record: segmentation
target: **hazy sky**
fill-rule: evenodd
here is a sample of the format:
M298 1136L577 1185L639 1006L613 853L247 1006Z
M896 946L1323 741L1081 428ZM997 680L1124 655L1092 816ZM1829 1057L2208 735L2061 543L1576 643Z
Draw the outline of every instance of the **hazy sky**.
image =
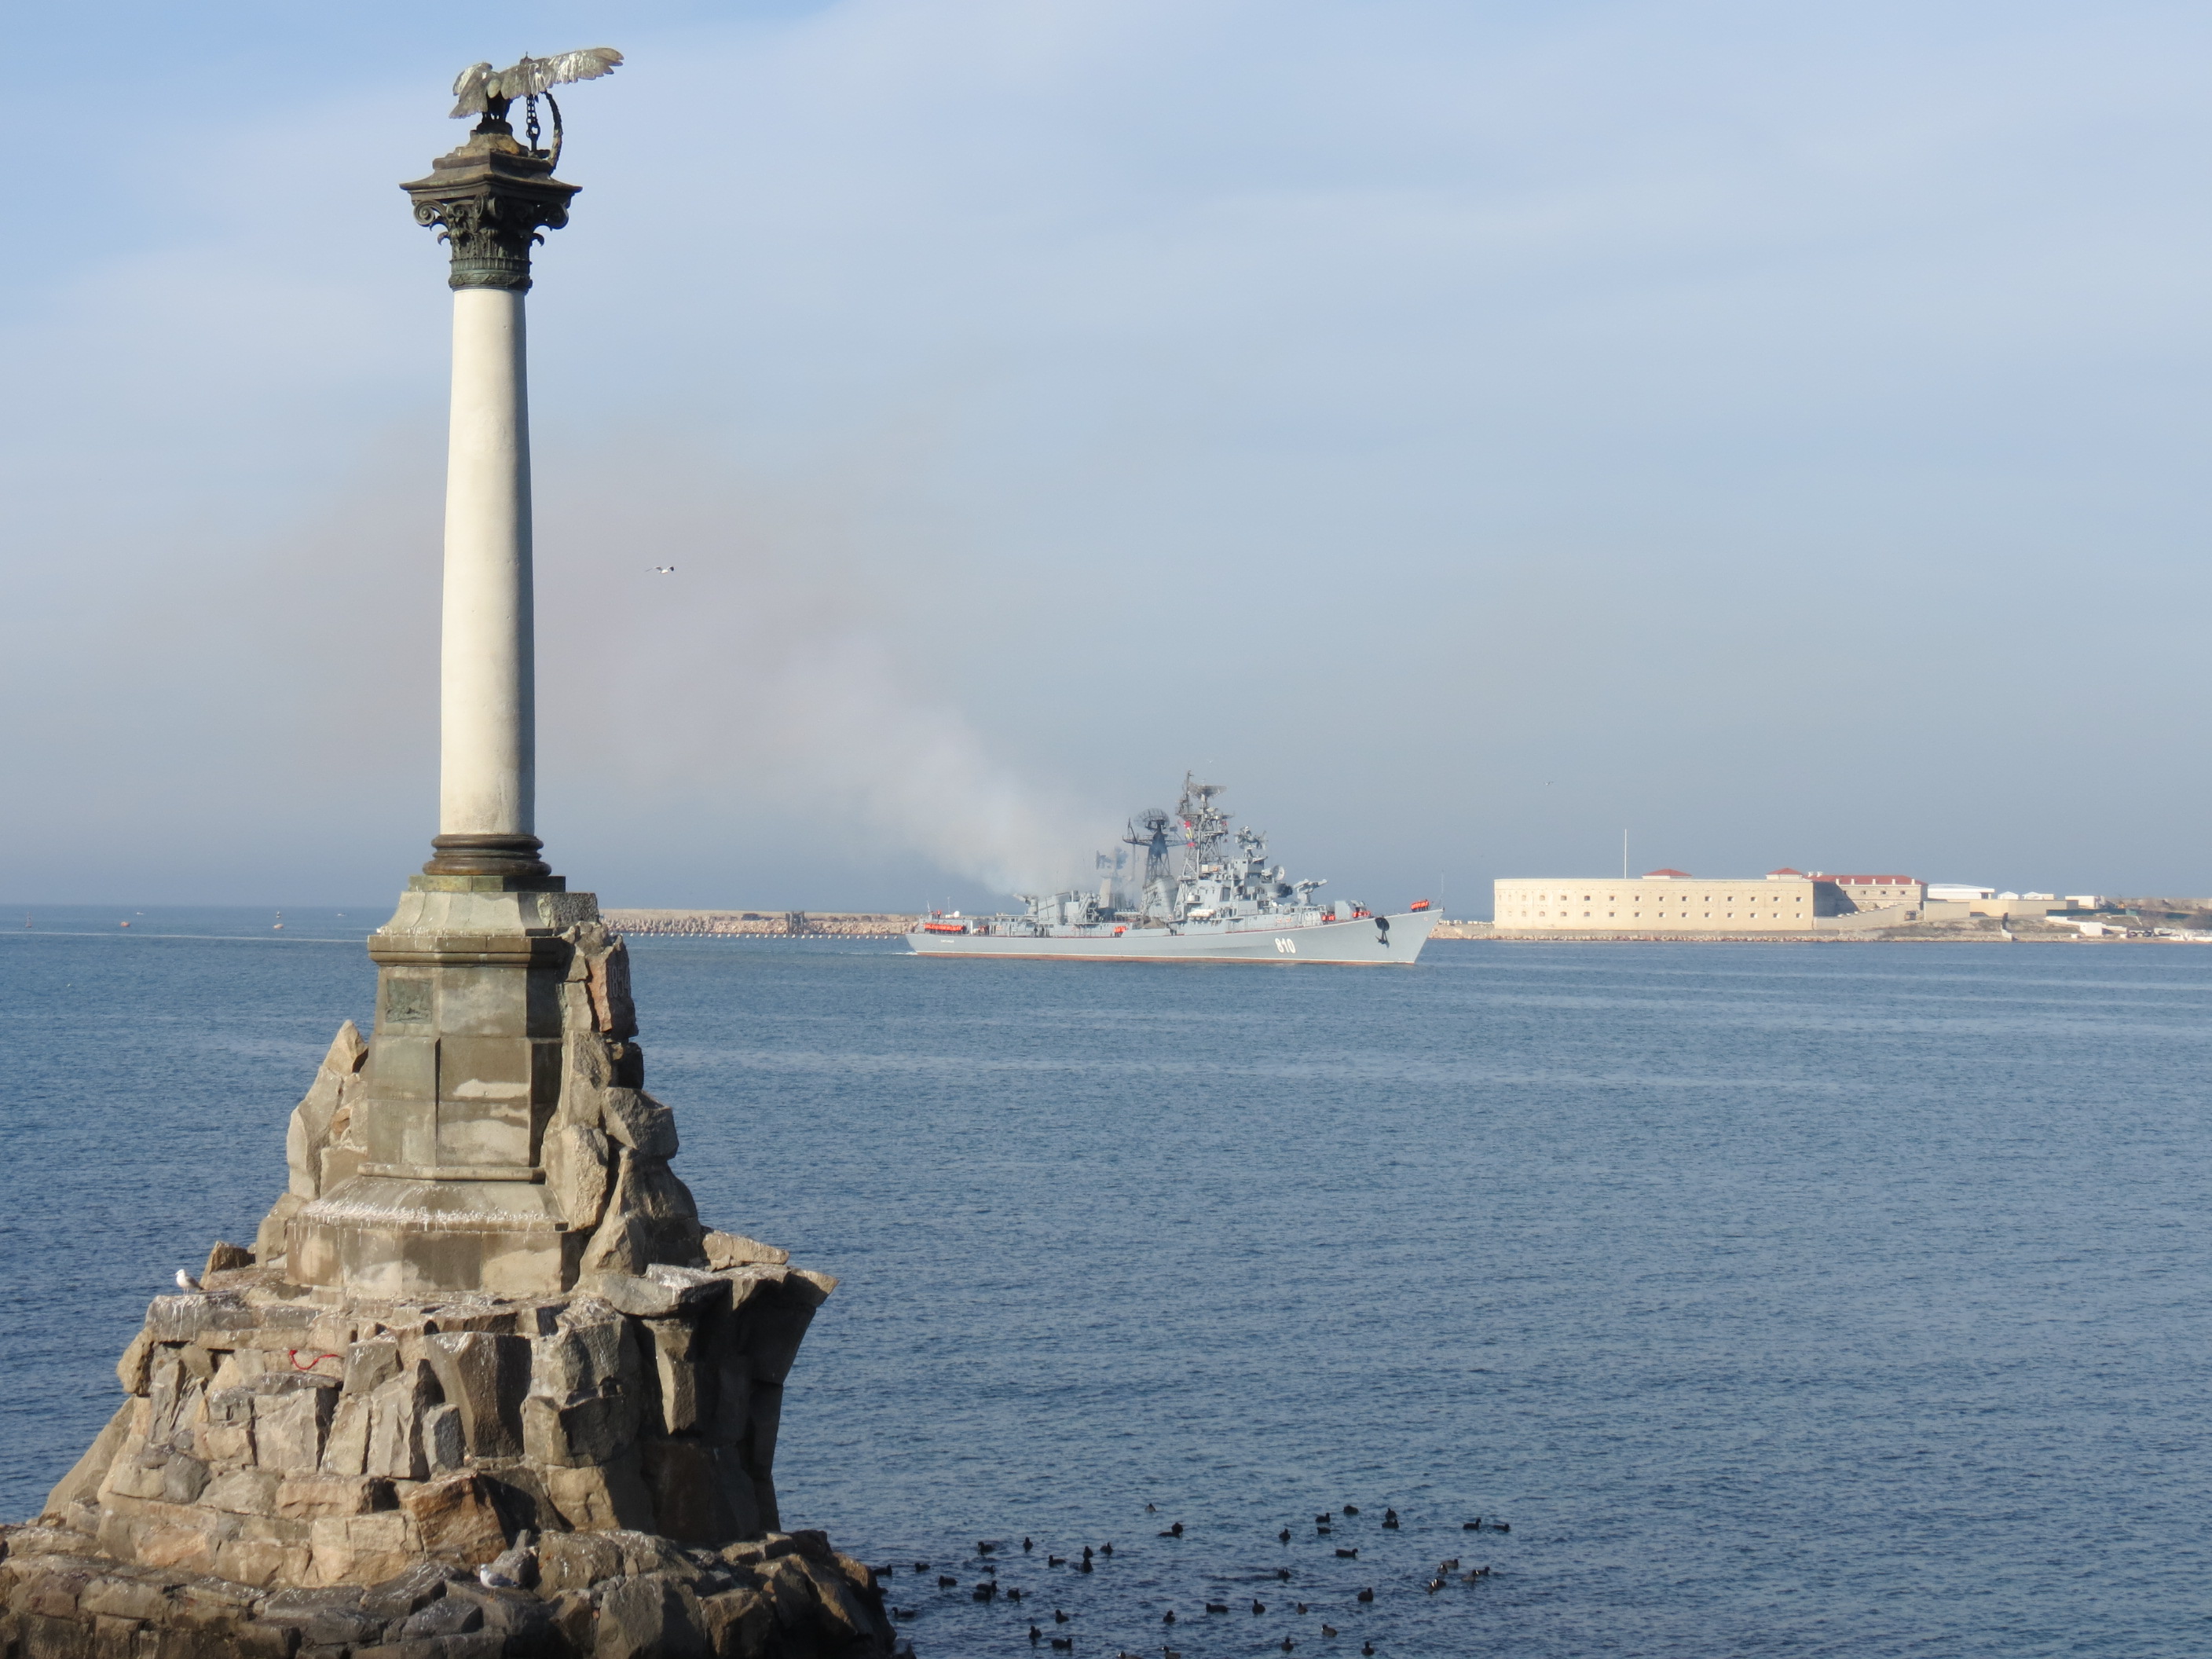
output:
M434 640L447 322L445 257L394 186L460 139L446 88L467 62L609 43L629 64L566 99L575 216L539 252L532 316L540 568L541 827L557 868L611 903L902 906L1047 877L1197 767L1334 894L1396 905L1443 882L1454 910L1486 914L1492 876L1617 870L1624 825L1634 866L1746 874L1783 863L2057 890L2212 892L2206 833L2207 107L2212 13L2177 4L1395 3L1393 0L851 0L821 5L386 4L18 8L6 132L15 230L3 246L7 725L0 896L31 902L379 902L425 857L435 809Z

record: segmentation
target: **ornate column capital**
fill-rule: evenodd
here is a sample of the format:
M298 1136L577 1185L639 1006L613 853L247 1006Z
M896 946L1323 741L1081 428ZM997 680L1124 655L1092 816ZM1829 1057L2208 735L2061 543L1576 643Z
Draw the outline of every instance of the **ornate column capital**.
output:
M460 148L435 160L429 177L404 184L418 224L437 227L453 251L449 286L526 291L532 286L529 249L542 228L560 228L567 223L569 202L580 186L554 179L551 160L526 149L513 137L504 121L487 118Z

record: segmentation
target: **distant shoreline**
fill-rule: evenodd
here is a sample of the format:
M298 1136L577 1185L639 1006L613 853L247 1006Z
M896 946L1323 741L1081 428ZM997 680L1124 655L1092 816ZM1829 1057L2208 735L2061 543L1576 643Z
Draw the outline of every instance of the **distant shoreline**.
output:
M2071 930L2019 926L2010 928L1942 925L1800 933L1501 933L1490 921L1443 919L1436 925L1432 940L1512 943L1689 943L1704 944L2022 943L2185 945L2198 941L2140 936L2085 936ZM645 908L611 908L602 913L610 927L632 937L901 938L923 920L920 914Z
M1480 941L1506 944L1591 943L1796 944L1850 945L1875 943L1976 944L2003 943L2160 945L2188 945L2206 941L2136 935L2087 936L2070 930L1986 929L1917 927L1812 933L1499 933L1489 923L1443 922L1431 933L1431 941Z

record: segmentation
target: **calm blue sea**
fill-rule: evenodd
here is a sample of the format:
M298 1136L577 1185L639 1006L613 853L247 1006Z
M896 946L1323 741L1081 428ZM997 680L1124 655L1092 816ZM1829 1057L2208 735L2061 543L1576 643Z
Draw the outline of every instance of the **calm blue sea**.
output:
M1415 971L918 961L889 943L638 940L634 945L651 1087L680 1112L685 1174L708 1217L842 1277L795 1371L779 1467L786 1516L883 1565L922 1656L1027 1654L1032 1619L1094 1656L1139 1651L1405 1655L2199 1655L2212 1651L2208 1042L2212 951L2100 946L1432 945ZM28 1514L114 1405L112 1365L152 1294L217 1237L244 1240L281 1184L283 1122L338 1021L368 1012L368 913L163 912L43 910L0 933L0 1277L7 1327L0 1405L0 1514ZM969 1601L981 1540L1021 1604ZM1044 1561L1112 1541L1089 1577ZM1425 1589L1444 1557L1492 1575Z

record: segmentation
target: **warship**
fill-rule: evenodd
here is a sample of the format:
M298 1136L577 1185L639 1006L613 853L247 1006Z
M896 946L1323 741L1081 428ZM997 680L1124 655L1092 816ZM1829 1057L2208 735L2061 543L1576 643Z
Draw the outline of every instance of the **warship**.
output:
M915 953L927 956L1149 962L1176 961L1414 964L1440 914L1425 900L1416 900L1402 913L1384 915L1353 901L1320 902L1321 879L1288 880L1283 866L1269 864L1266 834L1233 823L1216 802L1224 788L1187 776L1176 812L1151 807L1133 817L1122 848L1097 856L1103 876L1097 890L1077 889L1041 896L1017 895L1026 907L1022 914L971 917L955 911L932 912L906 938Z

